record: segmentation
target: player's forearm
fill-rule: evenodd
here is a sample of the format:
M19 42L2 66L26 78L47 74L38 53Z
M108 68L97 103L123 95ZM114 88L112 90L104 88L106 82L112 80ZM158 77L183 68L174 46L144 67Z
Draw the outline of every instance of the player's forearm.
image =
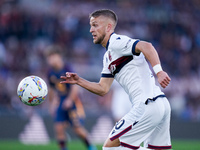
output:
M68 98L74 101L77 99L78 95L78 89L77 85L72 85L71 91L69 97Z
M77 84L82 87L95 94L102 96L106 94L107 92L107 91L103 86L102 88L101 84L93 82L88 81L82 78L79 78L79 82L78 80Z

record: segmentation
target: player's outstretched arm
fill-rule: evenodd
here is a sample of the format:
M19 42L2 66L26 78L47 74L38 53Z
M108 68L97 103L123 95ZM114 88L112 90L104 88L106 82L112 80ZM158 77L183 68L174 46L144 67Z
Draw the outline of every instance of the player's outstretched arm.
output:
M136 53L138 53L142 52L146 58L150 63L153 68L156 75L157 75L159 84L164 88L166 88L167 87L171 80L167 73L163 71L160 64L160 60L157 52L151 43L143 41L141 41L137 43L135 50Z
M61 76L61 79L65 79L59 83L65 84L63 83L76 84L86 89L91 92L101 96L105 95L109 90L112 83L114 79L112 78L101 78L99 82L98 83L94 82L91 82L84 79L80 77L75 73L72 73L68 72L67 71L66 76Z

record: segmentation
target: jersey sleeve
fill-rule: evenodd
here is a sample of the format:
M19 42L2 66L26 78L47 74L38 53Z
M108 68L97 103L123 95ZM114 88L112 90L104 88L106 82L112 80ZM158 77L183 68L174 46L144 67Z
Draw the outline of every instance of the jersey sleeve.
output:
M109 64L108 60L109 62L108 58L108 54L106 53L105 52L103 59L103 68L101 73L101 77L110 78L114 78L114 77L111 73L109 69L108 68Z
M116 39L113 39L113 43L111 43L111 49L115 51L117 52L115 53L121 53L122 56L134 55L139 56L140 54L141 53L136 53L135 50L136 44L141 40L137 39L132 39L126 36L120 36L118 37L113 37Z

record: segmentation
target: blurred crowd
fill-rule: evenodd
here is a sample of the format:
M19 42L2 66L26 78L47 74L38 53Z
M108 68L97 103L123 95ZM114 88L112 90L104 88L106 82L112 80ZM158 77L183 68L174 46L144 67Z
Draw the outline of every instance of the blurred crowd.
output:
M89 31L89 14L97 9L107 8L115 11L118 16L118 24L116 32L120 34L125 34L131 37L151 42L155 47L159 53L163 69L168 72L172 79L170 86L164 90L170 101L173 110L172 115L181 119L197 121L200 121L200 27L200 0L147 0L143 1L139 0L84 0L80 1L76 0L5 0L0 2L0 115L7 111L11 112L21 112L25 106L19 100L16 94L17 86L20 80L26 76L34 74L46 79L47 64L45 58L45 48L49 45L55 44L60 45L63 49L63 54L67 63L71 64L76 72L85 78L94 81L99 81L102 65L102 59L105 49L99 45L92 44L92 37ZM97 106L98 101L93 100L95 98L99 99L93 95L89 95L84 89L82 93L87 99L82 100L87 104L86 109L92 105ZM39 110L47 109L47 105L40 105ZM87 102L92 101L92 103Z

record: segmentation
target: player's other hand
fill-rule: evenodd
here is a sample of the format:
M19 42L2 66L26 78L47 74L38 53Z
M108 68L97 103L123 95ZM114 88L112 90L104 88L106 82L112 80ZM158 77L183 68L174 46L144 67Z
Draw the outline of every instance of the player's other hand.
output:
M66 72L66 76L61 76L60 78L64 80L59 83L66 83L73 84L77 84L77 83L79 79L79 75L78 77L77 73Z
M67 110L71 108L72 108L73 104L73 100L69 98L67 100L66 98L63 104L63 109Z
M166 72L162 71L161 71L157 73L158 81L160 85L164 88L166 88L169 84L171 80L171 79Z

